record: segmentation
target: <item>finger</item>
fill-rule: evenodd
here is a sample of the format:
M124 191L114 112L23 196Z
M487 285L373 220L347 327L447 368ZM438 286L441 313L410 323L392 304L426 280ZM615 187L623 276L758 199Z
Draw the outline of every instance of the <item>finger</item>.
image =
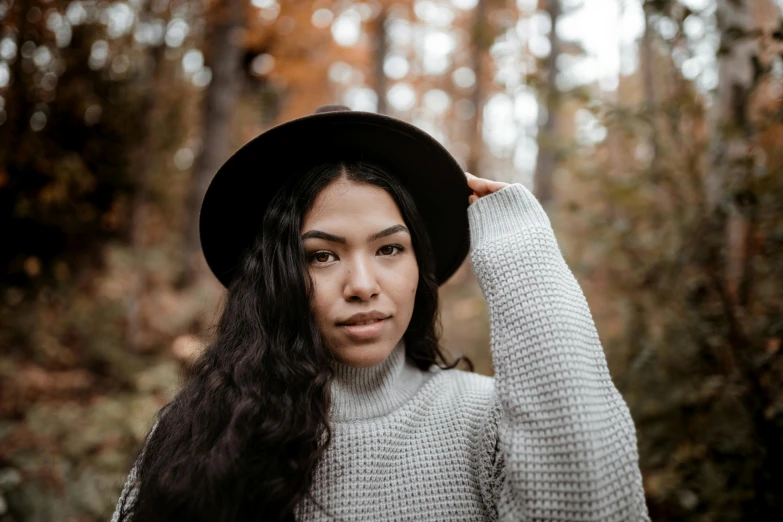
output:
M496 181L478 177L468 172L465 172L469 188L470 187L480 197L496 192L501 189L508 186L509 184L504 182Z
M487 180L473 176L474 177L468 178L468 186L479 196L483 196L489 194L489 189L487 185Z
M469 205L472 204L479 199L479 197L475 195L470 195L468 199L469 199Z
M488 180L487 185L489 192L493 193L498 191L505 187L509 186L509 184L504 182L494 181Z

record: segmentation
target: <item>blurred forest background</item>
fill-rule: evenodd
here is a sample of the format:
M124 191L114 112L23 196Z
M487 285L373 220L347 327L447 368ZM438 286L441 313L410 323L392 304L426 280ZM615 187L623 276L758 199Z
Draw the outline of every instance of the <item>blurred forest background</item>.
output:
M588 296L616 384L629 404L637 426L646 495L653 520L783 521L783 0L77 0L0 0L0 522L97 521L109 518L135 451L155 413L176 392L180 371L196 358L217 316L223 291L201 260L195 219L206 184L227 155L264 129L330 102L389 114L417 124L441 141L470 173L532 187L552 218L563 252ZM444 344L452 354L470 354L479 372L491 374L486 307L468 263L442 289Z

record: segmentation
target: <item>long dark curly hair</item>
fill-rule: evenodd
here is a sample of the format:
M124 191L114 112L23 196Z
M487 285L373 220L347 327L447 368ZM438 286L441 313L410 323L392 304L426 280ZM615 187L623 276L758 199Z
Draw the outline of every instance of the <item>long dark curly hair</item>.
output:
M159 414L156 427L149 434L136 465L138 490L135 500L124 507L120 519L137 522L174 521L198 522L273 521L294 520L294 508L310 491L314 468L331 441L329 417L333 357L325 346L311 310L312 283L300 234L302 221L321 190L339 178L380 187L396 201L410 234L420 272L412 317L404 337L407 357L419 368L427 371L433 364L445 369L456 367L461 357L449 363L439 345L438 287L427 231L410 195L397 179L374 165L356 161L334 161L319 166L279 190L266 210L261 229L229 286L214 340L187 374L183 388Z

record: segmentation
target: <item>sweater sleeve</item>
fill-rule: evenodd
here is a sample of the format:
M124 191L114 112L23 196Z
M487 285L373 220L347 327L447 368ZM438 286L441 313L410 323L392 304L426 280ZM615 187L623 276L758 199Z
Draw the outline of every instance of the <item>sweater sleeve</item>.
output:
M471 239L471 260L489 308L492 358L495 370L495 415L491 415L486 429L490 434L484 437L482 480L491 480L491 484L482 484L495 505L490 507L500 520L573 521L649 521L639 467L635 428L626 404L612 382L591 313L581 289L562 256L547 215L533 195L521 184L513 184L474 202L468 209Z

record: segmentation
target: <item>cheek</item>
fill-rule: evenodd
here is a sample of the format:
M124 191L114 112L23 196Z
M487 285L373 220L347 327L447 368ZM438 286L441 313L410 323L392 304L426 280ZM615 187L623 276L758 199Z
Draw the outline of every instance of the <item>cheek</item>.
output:
M313 277L314 286L313 305L312 305L314 317L319 324L324 322L328 316L329 306L330 301L329 296L329 288L328 281L319 281L317 277Z
M415 297L418 285L418 274L419 276L418 267L414 261L411 266L408 266L404 274L400 279L400 282L405 282L401 286L399 295L409 301L411 306Z

